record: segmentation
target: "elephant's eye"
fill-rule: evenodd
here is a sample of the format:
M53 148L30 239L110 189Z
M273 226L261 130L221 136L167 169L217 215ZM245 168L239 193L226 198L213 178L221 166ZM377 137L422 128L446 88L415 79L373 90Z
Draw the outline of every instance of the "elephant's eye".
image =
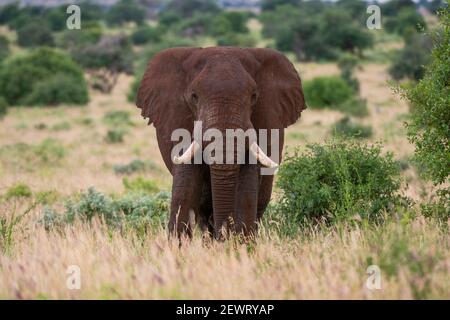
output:
M194 104L197 104L198 103L198 99L199 99L196 93L192 93L191 95L191 99Z
M254 105L257 101L258 97L257 93L253 93L251 97L251 104Z

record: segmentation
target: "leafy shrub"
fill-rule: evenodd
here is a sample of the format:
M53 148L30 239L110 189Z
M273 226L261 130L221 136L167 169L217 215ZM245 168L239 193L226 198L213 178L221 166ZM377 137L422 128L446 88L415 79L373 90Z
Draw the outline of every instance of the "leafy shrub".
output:
M0 97L0 119L4 117L6 115L8 107L8 105L5 99L1 96Z
M449 90L450 68L449 58L450 54L450 10L448 6L442 15L441 20L443 27L443 32L435 36L435 46L432 53L432 61L426 69L425 77L415 86L405 91L404 94L413 107L410 121L407 124L407 132L409 140L416 145L415 156L416 160L425 168L426 175L436 184L440 184L449 181L450 169L450 99Z
M352 89L342 78L334 76L328 77L317 77L311 80L305 82L303 87L307 105L313 108L322 109L328 107L335 107L339 105L352 97L354 93Z
M5 196L6 199L17 198L28 198L32 197L32 192L29 186L20 183L13 186L9 188L8 189Z
M77 48L80 48L97 43L101 38L103 34L103 30L101 25L97 22L84 22L85 17L83 14L83 25L81 30L65 30L56 41L58 46L72 51Z
M437 192L429 202L421 204L421 212L425 217L434 218L442 222L443 222L446 226L450 218L450 188L443 188Z
M165 223L168 217L170 196L167 192L161 192L154 195L129 194L117 199L114 199L104 194L97 191L93 188L89 188L87 191L82 193L78 199L68 201L65 205L65 209L63 213L59 213L52 209L46 208L40 221L48 230L70 224L77 220L88 222L95 218L103 219L109 226L115 227L128 226L146 229L150 227L158 227Z
M398 52L395 57L389 70L390 75L397 80L404 78L408 78L414 80L420 80L423 76L425 71L424 66L430 62L432 45L431 39L429 36L416 34L406 41L405 47Z
M122 128L118 128L114 129L109 129L107 132L105 139L106 142L112 144L121 143L124 141L124 137L126 133L126 131Z
M112 126L112 127L133 125L131 124L133 124L130 118L130 113L126 111L120 110L116 111L110 111L105 114L103 118L103 121L108 125Z
M53 163L61 159L65 156L66 152L64 146L57 140L51 138L47 138L33 148L34 153L42 162L47 163Z
M353 97L349 99L340 104L337 108L337 109L345 114L352 116L361 118L365 117L369 115L369 111L367 107L367 101L358 97Z
M392 17L388 17L384 23L385 27L388 32L396 33L402 35L404 35L411 30L414 31L418 31L426 26L425 21L421 15L417 12L415 7L403 8Z
M57 166L67 153L63 145L57 140L49 138L35 145L32 145L24 143L19 143L8 145L0 146L0 162L6 167L10 167L16 169L26 170L30 171L37 170L39 167L51 165L52 167Z
M0 70L0 93L5 99L9 105L24 105L25 103L33 105L36 103L30 100L29 96L33 95L37 97L41 97L39 92L34 88L37 86L44 88L47 82L53 83L52 88L56 86L54 77L60 76L64 78L66 83L70 81L70 90L62 89L66 93L63 96L55 95L59 97L67 98L67 100L57 101L53 101L54 103L83 104L87 102L87 94L80 95L87 91L83 71L65 54L55 50L47 48L38 48L24 55L20 55L6 62ZM54 78L50 82L49 78ZM71 90L75 91L72 94ZM50 92L54 91L49 89Z
M136 1L132 0L120 0L115 4L111 7L106 17L108 22L112 25L120 25L124 23L130 22L134 22L137 24L142 24L145 18L145 9L139 5Z
M145 179L142 177L138 177L132 180L129 180L129 179L125 177L122 181L125 189L127 192L144 193L151 194L155 193L159 191L159 189L154 181Z
M9 39L2 35L0 35L0 63L8 56L10 52L9 47Z
M68 76L61 74L56 74L56 75L36 84L31 92L23 101L24 105L47 106L55 106L64 103L80 105L86 104L89 100L87 87L73 82L73 77Z
M354 77L354 71L355 69L358 65L358 59L355 55L346 53L347 54L342 54L339 58L338 62L338 66L341 72L341 76L355 91L355 92L359 91L359 84L358 80Z
M37 130L43 130L47 129L47 125L44 123L41 122L36 124L35 123L34 128Z
M157 168L156 165L149 161L143 161L138 159L134 159L130 163L122 165L116 165L112 168L116 174L130 174L139 172L143 172L147 170L153 170Z
M103 36L98 43L78 48L72 52L73 59L86 69L99 69L104 68L116 72L121 72L132 73L133 69L132 64L133 58L130 41L128 37L124 35L116 35L112 36Z
M395 206L402 203L402 198L397 194L401 185L399 167L390 154L382 155L380 146L368 146L354 142L349 143L341 142L330 142L324 145L314 144L308 146L308 150L302 154L297 153L293 156L288 156L280 167L277 185L283 192L278 206L280 210L279 214L285 216L289 224L295 229L299 223L312 223L319 222L334 223L338 221L349 221L355 218L376 221L380 220L385 210L390 211Z
M248 34L244 34L228 33L218 38L217 43L217 45L222 46L229 46L248 47L254 47L256 44L256 40L252 35Z
M197 13L204 14L212 14L220 12L220 9L216 1L212 0L174 0L169 2L169 3L166 7L162 12L164 14L170 12L181 17L185 18L189 18Z
M25 47L50 46L54 46L54 39L52 33L50 29L45 22L37 21L34 20L25 24L17 30L17 42L20 46Z
M289 4L276 6L274 10L263 12L261 18L264 27L262 32L265 36L274 38L278 50L294 52L298 59L313 60L335 59L343 52L348 52L361 54L362 50L373 45L373 40L372 36L360 22L351 15L351 11L332 6L325 6L324 3L317 1L301 1L297 7Z
M158 42L161 40L161 36L162 30L159 28L147 26L142 26L133 32L131 38L134 44L139 45L145 44L151 42Z
M360 124L354 123L349 117L345 117L335 123L331 131L332 135L339 137L352 138L356 138L360 139L364 138L368 138L372 136L372 128L369 126L365 126Z
M70 130L71 128L71 124L69 122L65 121L63 122L57 123L52 126L51 129L54 131L63 131Z
M78 47L72 51L72 58L89 72L93 88L99 90L104 93L110 93L116 84L119 74L123 72L129 74L133 74L133 54L131 44L128 36L122 34L118 35L113 35L103 36L98 43Z

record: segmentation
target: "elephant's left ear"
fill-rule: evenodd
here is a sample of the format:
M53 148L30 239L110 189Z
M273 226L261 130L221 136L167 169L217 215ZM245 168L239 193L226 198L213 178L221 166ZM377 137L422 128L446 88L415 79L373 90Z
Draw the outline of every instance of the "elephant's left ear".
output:
M276 50L268 49L252 49L251 47L250 51L260 64L259 68L256 72L255 80L258 87L259 96L253 116L252 121L256 129L263 128L279 128L277 129L285 128L297 121L302 111L306 108L302 86L300 78L292 63L282 54Z

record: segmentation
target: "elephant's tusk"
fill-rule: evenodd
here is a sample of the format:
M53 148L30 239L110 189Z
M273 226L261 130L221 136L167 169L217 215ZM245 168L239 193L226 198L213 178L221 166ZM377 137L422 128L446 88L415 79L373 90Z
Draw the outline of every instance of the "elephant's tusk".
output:
M173 160L172 160L174 164L178 165L181 164L189 164L191 159L192 159L197 151L201 148L199 144L195 141L192 142L192 143L186 151L185 153L180 156L174 156Z
M271 168L277 168L278 164L270 159L262 150L258 145L256 142L253 142L250 147L251 152L255 157L264 167Z

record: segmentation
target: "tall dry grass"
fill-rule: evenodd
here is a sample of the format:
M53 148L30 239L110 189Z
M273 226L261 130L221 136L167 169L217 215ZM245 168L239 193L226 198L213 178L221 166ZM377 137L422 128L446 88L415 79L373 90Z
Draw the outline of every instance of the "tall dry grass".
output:
M440 226L423 218L401 221L392 220L383 226L350 227L342 225L333 228L307 229L293 239L279 237L275 227L263 228L256 244L246 245L239 244L235 241L207 244L203 243L199 235L179 247L177 242L168 241L165 230L157 230L140 239L133 231L110 230L100 220L90 224L77 223L59 231L47 231L35 221L40 208L35 208L15 226L11 245L0 254L0 298L27 299L317 299L400 299L431 298L444 299L450 297L450 235ZM378 265L381 270L381 290L371 290L365 285L369 276L366 272L369 265ZM81 289L70 290L66 283L70 275L66 273L70 265L77 265L81 271ZM14 208L12 203L9 211L24 212L30 203L21 203Z

